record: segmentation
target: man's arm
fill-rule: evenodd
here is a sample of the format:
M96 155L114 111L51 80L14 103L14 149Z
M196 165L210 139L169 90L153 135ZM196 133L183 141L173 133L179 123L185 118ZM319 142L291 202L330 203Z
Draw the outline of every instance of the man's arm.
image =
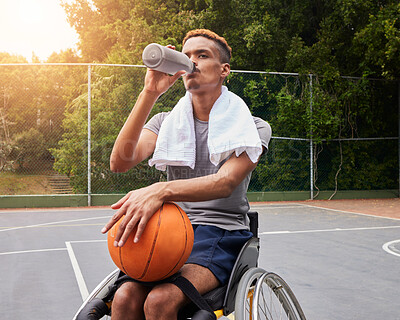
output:
M144 87L137 100L134 107L120 132L115 142L110 159L110 167L113 172L125 172L139 163L151 155L154 150L157 137L157 135L148 130L142 130L151 110L158 98L174 84L177 79L183 75L186 71L181 71L172 76L153 70L148 69L146 74Z
M136 243L142 234L149 219L161 206L166 201L188 201L192 202L209 200L228 197L243 180L256 166L248 157L246 153L242 153L238 158L234 155L223 164L217 173L210 175L196 178L157 183L141 189L133 190L112 206L113 209L118 209L117 211L103 229L103 233L107 232L124 214L125 216L118 229L116 236L115 246L123 246L129 235L137 225L137 230L135 236Z
M157 98L145 92L141 92L135 106L129 116L119 134L114 144L110 159L110 169L114 172L125 172L147 158L154 150L157 137L155 134L148 130L142 130L142 129L153 106Z

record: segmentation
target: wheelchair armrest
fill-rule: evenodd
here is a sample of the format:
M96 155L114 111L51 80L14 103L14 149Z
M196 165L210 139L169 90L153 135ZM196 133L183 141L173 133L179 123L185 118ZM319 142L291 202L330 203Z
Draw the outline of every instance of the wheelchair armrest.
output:
M213 310L217 310L222 308L224 299L227 289L227 285L221 287L219 287L203 295L203 297Z
M227 290L227 285L219 287L218 287L210 291L202 296L211 308L213 310L217 310L222 309L225 295ZM178 314L178 320L186 320L191 318L196 311L198 311L198 307L193 303L189 303L181 309L180 310Z
M258 212L249 211L247 214L249 218L249 224L250 230L253 234L254 237L258 237L258 229L259 225L258 220Z
M229 314L234 311L235 305L236 292L240 281L244 273L249 269L257 266L259 253L259 238L253 237L248 240L242 248L235 262L228 284L222 287L217 288L202 296L212 308L212 309L217 310L223 307L224 315ZM197 309L193 308L194 304L191 304L183 308L180 312L178 319L186 319Z
M235 305L235 301L236 293L240 279L246 271L252 267L257 267L258 263L259 251L259 238L253 237L248 240L241 250L236 261L228 283L223 305L224 307L224 315L229 314L234 311Z

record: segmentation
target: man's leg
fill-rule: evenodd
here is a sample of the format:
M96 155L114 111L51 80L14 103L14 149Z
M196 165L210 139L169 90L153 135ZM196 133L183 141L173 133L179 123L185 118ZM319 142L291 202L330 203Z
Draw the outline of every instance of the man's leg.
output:
M139 320L144 319L144 315L143 308L146 298L151 289L144 286L136 282L125 282L116 292L113 301L112 305L111 316L112 320L131 320L129 319Z
M172 284L167 283L155 287L148 295L144 305L144 309L146 320L176 320L178 312L183 306L190 302L190 301L179 288ZM186 264L181 270L181 275L190 281L199 292L200 294L204 294L216 288L220 285L218 280L210 270L201 266L193 264Z

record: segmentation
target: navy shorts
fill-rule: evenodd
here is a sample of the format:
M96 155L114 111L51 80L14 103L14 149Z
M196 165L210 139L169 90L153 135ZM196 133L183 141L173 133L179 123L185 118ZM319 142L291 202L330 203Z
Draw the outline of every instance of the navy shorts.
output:
M228 231L214 226L204 225L193 225L194 235L194 243L192 251L186 263L189 264L196 264L208 268L216 277L222 285L227 284L236 259L243 245L253 236L251 232L246 230Z

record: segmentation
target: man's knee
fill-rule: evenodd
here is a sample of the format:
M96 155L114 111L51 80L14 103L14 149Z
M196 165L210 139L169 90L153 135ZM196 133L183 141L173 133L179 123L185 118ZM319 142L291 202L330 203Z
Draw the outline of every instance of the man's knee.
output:
M116 292L114 297L112 305L113 313L132 314L143 314L143 306L145 299L145 293L133 283L127 282L120 287Z
M147 319L155 319L160 318L160 314L172 316L172 317L177 314L179 309L185 304L185 298L182 293L178 288L173 285L168 285L155 288L149 293L146 299L144 306L144 312Z

